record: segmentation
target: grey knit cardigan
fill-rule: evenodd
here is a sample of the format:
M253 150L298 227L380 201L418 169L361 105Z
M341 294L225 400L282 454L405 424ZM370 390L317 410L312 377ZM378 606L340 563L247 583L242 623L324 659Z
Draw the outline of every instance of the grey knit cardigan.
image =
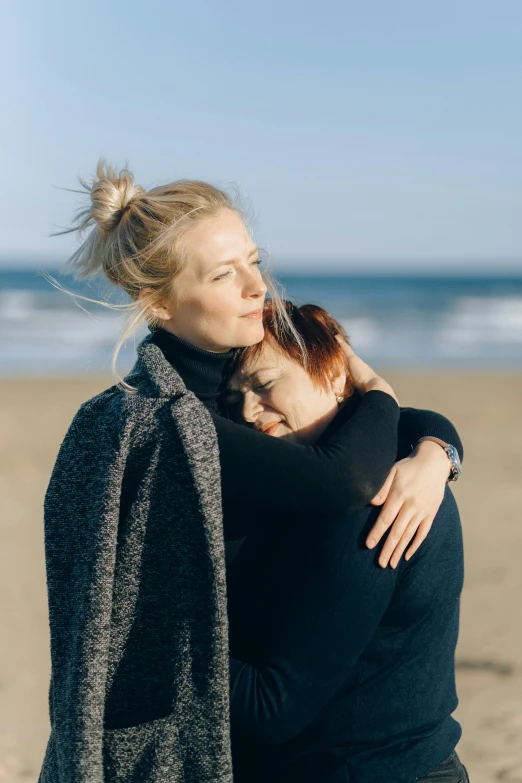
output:
M138 390L132 394L114 386L84 404L75 417L61 446L45 499L45 539L52 659L50 702L51 733L39 783L230 783L232 779L229 722L228 636L226 608L226 583L218 445L210 413L186 387L149 336L139 345L137 362L127 380Z

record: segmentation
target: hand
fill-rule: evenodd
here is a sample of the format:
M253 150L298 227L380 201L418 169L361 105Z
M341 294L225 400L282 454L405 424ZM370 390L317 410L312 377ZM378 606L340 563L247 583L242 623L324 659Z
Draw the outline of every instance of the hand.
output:
M409 543L415 538L404 559L409 560L425 539L442 502L450 468L448 457L444 450L439 444L429 440L420 442L410 456L398 462L392 469L384 485L376 497L371 501L372 505L384 505L375 524L369 534L366 543L370 549L375 547L387 530L391 528L379 557L379 565L386 567L390 561L391 568L395 568Z
M364 394L369 391L375 390L382 391L392 396L398 404L398 401L393 388L366 363L359 357L355 353L351 347L341 335L337 335L337 339L341 346L344 354L347 360L349 374L353 382L354 386L360 393Z

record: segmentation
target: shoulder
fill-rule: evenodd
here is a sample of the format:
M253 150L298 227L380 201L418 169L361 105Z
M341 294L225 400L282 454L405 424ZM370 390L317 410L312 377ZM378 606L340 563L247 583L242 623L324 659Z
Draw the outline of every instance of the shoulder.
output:
M102 425L116 422L121 419L131 416L136 408L136 400L131 401L131 394L126 392L118 385L114 385L82 403L73 420L73 425L81 426L98 424ZM133 398L139 395L132 395Z
M447 484L442 502L436 515L429 534L421 549L431 542L434 544L443 543L449 538L454 537L456 533L460 533L461 524L459 510L453 493L449 484Z
M140 428L149 430L154 428L155 412L161 404L165 402L157 398L145 397L138 391L128 391L116 384L87 400L80 406L72 421L66 436L66 441L82 439L83 444L98 439L109 440L116 449L119 445L124 434Z
M403 570L409 572L419 569L419 573L429 569L433 572L448 567L453 573L462 569L463 553L463 546L462 531L459 510L451 488L447 485L443 501L433 522L429 533L419 549L409 561L401 561Z
M144 393L143 389L128 390L118 385L115 385L83 403L74 418L69 431L70 435L86 431L106 435L116 448L120 447L123 440L139 443L157 436L160 431L168 432L173 427L185 435L197 435L204 432L215 437L215 431L211 416L206 408L193 393L187 390L173 395Z
M380 510L369 505L361 509L352 512L319 518L315 517L304 520L295 536L295 528L285 530L286 534L298 547L311 552L322 553L323 557L345 558L362 557L371 565L375 557L375 551L369 550L365 544L367 536Z
M446 542L450 539L461 538L461 523L459 511L456 500L449 485L446 485L445 494L441 505L433 523L432 528L428 536L427 541L432 537L436 541Z
M398 578L397 570L380 568L378 564L378 551L368 549L364 543L374 518L375 509L368 507L356 512L318 519L294 531L285 531L281 545L275 544L275 554L272 558L272 571L288 575L289 579L296 589L305 586L309 588L313 586L316 596L326 596L330 604L333 596L350 596L345 609L350 613L361 603L373 600L394 588ZM371 590L371 595L365 592Z

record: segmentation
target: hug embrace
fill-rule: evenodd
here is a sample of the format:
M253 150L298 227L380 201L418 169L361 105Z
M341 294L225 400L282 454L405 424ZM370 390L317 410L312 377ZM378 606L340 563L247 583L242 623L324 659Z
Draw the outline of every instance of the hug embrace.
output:
M69 263L79 277L102 273L131 297L126 340L143 321L149 328L131 373L80 407L62 443L45 498L45 540L51 640L50 736L39 783L403 783L469 780L455 750L462 731L452 715L456 705L454 662L463 574L462 538L458 511L448 484L461 474L462 443L452 423L435 412L399 407L393 388L354 353L340 324L321 307L284 301L260 266L259 254L240 209L224 191L200 181L178 181L146 191L135 184L131 174L99 164L95 180L85 186L91 201L77 219L77 229L90 232Z

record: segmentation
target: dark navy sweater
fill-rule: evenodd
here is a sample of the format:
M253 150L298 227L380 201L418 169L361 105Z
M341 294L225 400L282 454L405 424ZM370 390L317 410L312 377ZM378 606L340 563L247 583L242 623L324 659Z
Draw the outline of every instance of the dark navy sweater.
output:
M462 457L462 443L450 421L434 412L402 408L397 432L398 411L391 397L375 391L341 411L316 447L299 447L249 430L221 417L217 403L228 355L208 353L159 329L155 340L188 386L211 410L217 431L221 462L225 533L250 536L239 560L230 567L231 650L240 660L231 660L231 703L237 783L279 779L329 783L349 781L416 779L388 776L385 743L389 741L392 760L399 750L409 770L418 756L424 772L431 756L437 756L431 769L444 757L437 751L454 746L459 729L452 720L434 720L433 734L439 739L428 744L415 738L411 726L430 734L422 714L424 700L415 697L404 727L404 710L399 702L376 722L387 692L387 674L398 672L397 689L404 694L403 665L388 658L404 632L399 619L388 640L380 638L378 610L386 601L386 589L391 606L395 604L401 574L417 567L438 545L441 569L447 554L441 532L453 530L455 559L447 570L453 572L461 554L458 516L450 494L427 541L409 564L402 563L397 572L375 566L376 555L364 547L364 534L379 511L361 507L379 489L399 447L399 458L406 455L421 436L433 435L456 445ZM454 616L446 633L446 648L440 662L446 678L437 715L448 715L454 705L452 654L456 633ZM344 644L352 639L352 623L357 631L373 627L374 637L356 662L354 650L363 643L356 633L348 655ZM419 623L418 660L432 661L423 646L432 629L431 612L426 609L426 623ZM317 508L332 515L338 509L353 510L328 518L317 516ZM444 584L459 593L458 579ZM412 604L422 614L421 593ZM377 762L379 757L379 777L371 778ZM374 762L362 764L366 752ZM433 648L438 661L440 642ZM438 524L448 517L452 525ZM355 567L358 557L365 568ZM352 715L354 727L347 735ZM255 507L263 513L256 520ZM444 742L443 722L448 728Z
M266 534L251 538L229 570L229 600L232 739L235 783L381 783L412 783L430 772L451 753L460 737L460 725L450 716L457 705L454 677L454 653L458 631L459 601L463 579L463 560L461 530L457 507L449 488L428 538L410 561L402 561L396 570L380 568L376 562L378 554L365 548L364 539L379 510L368 508L321 522L303 519L299 529L280 518L265 526Z

